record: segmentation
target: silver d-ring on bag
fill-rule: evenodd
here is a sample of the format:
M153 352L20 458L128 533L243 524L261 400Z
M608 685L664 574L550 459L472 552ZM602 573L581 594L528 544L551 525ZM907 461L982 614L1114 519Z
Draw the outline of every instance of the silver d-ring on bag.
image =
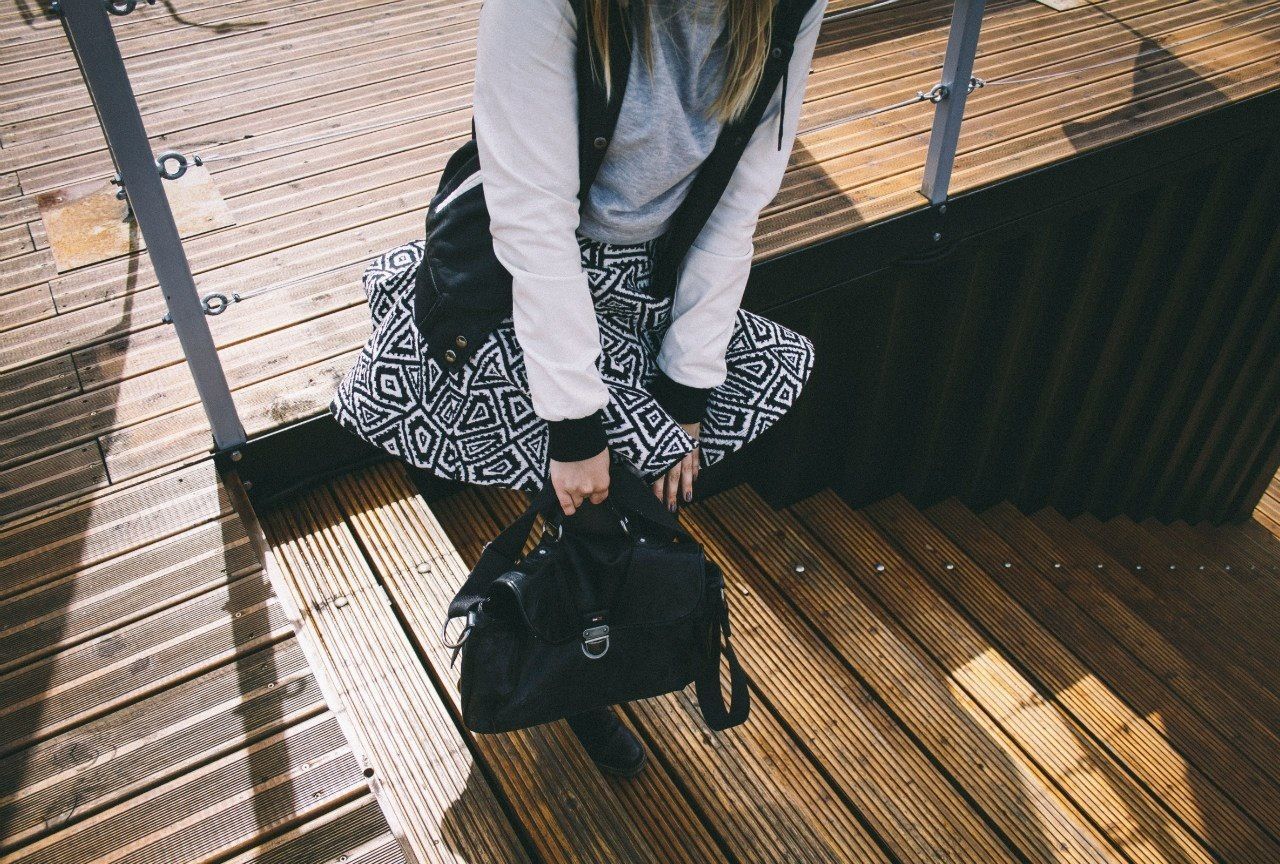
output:
M594 626L583 631L581 649L584 655L590 659L595 660L603 658L608 652L610 646L609 625ZM588 649L588 645L593 647L597 645L603 646L597 652Z

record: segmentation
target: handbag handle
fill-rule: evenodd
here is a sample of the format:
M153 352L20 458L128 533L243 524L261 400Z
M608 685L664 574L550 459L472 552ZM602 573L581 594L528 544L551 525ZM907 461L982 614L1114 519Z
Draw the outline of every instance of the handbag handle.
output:
M707 653L705 666L695 678L695 689L700 710L709 728L717 732L742 724L748 717L750 706L749 682L732 646L727 603L724 599L722 584L719 608L710 635L711 644ZM720 673L720 659L722 655L728 662L730 682L730 700L727 708L721 692Z
M520 516L484 547L480 558L463 585L450 603L445 626L454 618L464 617L484 598L490 586L518 560L537 517L541 515L550 523L560 526L564 514L548 477L542 487ZM616 461L611 467L610 492L605 502L624 523L637 519L673 536L682 542L693 542L693 538L678 522L675 516L664 509L643 481Z

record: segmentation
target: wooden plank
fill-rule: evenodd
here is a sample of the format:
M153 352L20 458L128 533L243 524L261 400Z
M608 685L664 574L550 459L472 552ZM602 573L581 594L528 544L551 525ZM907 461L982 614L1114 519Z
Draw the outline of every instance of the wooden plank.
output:
M220 352L228 350L239 342L260 337L268 337L260 343L264 355L270 357L280 352L280 346L273 346L270 340L283 340L279 332L290 325L341 312L350 307L364 304L364 295L360 287L360 275L367 265L366 258L355 264L299 280L264 295L246 300L245 305L210 321ZM150 328L76 352L74 357L80 378L87 391L181 363L183 359L180 347L166 328Z
M0 227L10 227L38 221L39 217L34 195L24 195L0 199ZM4 290L0 281L0 293ZM1 276L4 271L0 271Z
M1212 861L1209 851L1140 783L1061 708L1033 685L989 640L932 589L915 568L861 513L855 512L828 491L798 504L794 509L814 536L831 548L834 560L818 549L789 518L773 519L789 542L775 554L801 555L806 564L805 580L798 580L795 591L808 595L813 563L823 572L841 575L840 589L848 593L855 583L874 595L892 616L893 625L913 637L946 671L954 686L963 689L1003 728L1082 811L1091 815L1101 832L1131 861L1189 860ZM760 504L723 513L728 518L760 520Z
M900 161L900 169L887 180L863 186L853 186L848 178L833 174L828 177L829 188L842 190L840 195L826 197L804 206L763 216L755 238L760 261L811 245L815 239L876 222L895 214L920 209L923 205L914 187L905 185L919 171L920 161ZM1030 140L998 145L989 151L979 151L958 165L953 186L955 192L974 189L1071 155L1076 151L1056 127ZM1143 116L1152 120L1144 129L1166 124L1208 109L1212 100L1205 98L1195 105L1167 99L1171 104L1162 110L1157 106L1144 106ZM1271 89L1270 83L1231 85L1235 99ZM1108 129L1114 135L1108 140L1119 140L1139 130L1117 119ZM852 170L883 162L882 157L864 155L860 163L854 162ZM917 153L925 142L923 134L903 149ZM1096 146L1108 143L1100 138ZM971 163L982 167L969 169Z
M211 447L202 437L207 427L202 406L193 405L137 425L114 430L101 438L106 455L106 464L114 480L143 475L175 463L197 458ZM238 411L248 434L254 435L293 421L317 415L325 411L342 376L354 364L356 352L349 352L242 389L235 394Z
M230 512L230 504L210 460L124 489L109 490L76 505L18 525L0 526L0 595L8 596L153 543Z
M273 735L23 847L0 858L3 864L106 864L130 861L176 861L206 864L257 843L277 830L293 827L313 814L360 797L365 787L357 761L345 745L336 718L326 713Z
M106 467L95 442L73 447L55 454L0 471L0 519L8 519L91 490L106 486L109 482Z
M1113 860L1116 853L966 694L947 681L947 675L896 633L859 592L840 589L838 603L814 604L808 591L830 590L832 563L790 543L790 535L758 499L741 488L708 501L709 517L694 508L690 523L722 565L736 570L735 542L741 543L755 563L733 574L741 586L731 593L737 638L754 669L779 641L762 622L779 615L793 632L785 659L759 678L771 704L780 705L783 683L801 683L799 712L789 718L797 730L831 722L822 718L859 716L852 706L885 705L894 721L903 724L985 814L1029 860ZM893 733L895 723L884 724L878 756L859 755L850 739L858 736L843 725L809 741L826 766L854 786L868 782L869 767L887 759L883 769L871 772L881 784L903 782L944 806L951 796L935 782L915 775L914 747ZM951 814L914 819L912 824L936 826L944 835L942 847L958 848L960 830L973 817ZM826 655L810 646L816 634L836 651L847 666L818 659ZM877 796L900 810L911 798L895 788ZM751 502L750 523L727 503L730 498ZM746 525L757 525L771 545L759 544ZM813 671L799 679L793 674L797 664ZM838 683L851 672L858 684Z
M0 296L0 333L28 323L50 317L56 314L53 298L47 283L40 283ZM19 230L25 234L29 234L26 226L20 226Z
M0 374L0 417L7 419L15 415L79 393L80 387L70 355L66 354L45 361Z
M502 735L468 735L516 817L525 828L540 859L559 862L632 861L720 861L724 856L660 765L651 765L637 777L627 781L606 780L590 761L562 722ZM455 717L459 717L456 671L450 664L449 651L438 643L440 615L468 571L439 524L396 465L383 465L339 479L333 485L333 493L389 595Z
M1204 551L1199 543L1191 543L1175 532L1164 530L1162 526L1134 525L1134 529L1144 532L1187 567L1194 567L1196 581L1213 586L1220 598L1212 607L1213 613L1238 632L1250 632L1256 627L1269 634L1274 634L1276 618L1267 611L1280 609L1280 589L1269 580L1256 581L1246 591L1241 584L1240 575L1248 573L1248 561L1235 570L1227 570ZM1272 653L1264 655L1275 661L1280 660L1280 648ZM1264 650L1255 643L1255 650Z
M681 787L726 846L733 860L768 862L790 860L813 862L857 861L862 862L890 861L874 836L861 826L860 815L840 787L831 785L809 755L796 743L805 733L785 726L757 685L756 701L747 724L710 737L706 731L693 695L688 690L660 698L631 703L626 708L629 718L651 749L678 779ZM526 501L519 493L490 490L488 495L469 490L440 503L434 508L468 566L478 560L482 539L494 536L522 512ZM797 674L809 673L799 667L804 652L783 635L776 634L776 652L791 655Z
M1232 733L1220 734L1061 594L1038 581L1036 568L958 502L930 509L926 520L899 496L868 509L872 519L897 540L957 607L965 609L1001 643L1003 650L1034 676L1042 690L1046 690L1168 803L1196 815L1198 831L1208 844L1224 851L1230 841L1259 855L1273 841L1261 832L1280 823L1280 786L1229 744Z
M1251 536L1232 525L1190 525L1181 520L1167 525L1151 520L1145 520L1141 523L1143 528L1154 533L1171 532L1181 538L1184 543L1200 550L1242 585L1249 585L1255 581L1280 572L1280 566L1273 562L1265 549L1259 547Z
M24 300L23 289L29 290L43 285L57 276L57 268L51 252L46 247L7 261L0 269L0 296L5 298L6 308L13 310L3 323L4 329L12 329L20 324L19 314L22 310L21 302L29 304L31 300ZM27 231L30 223L22 223L14 226Z
M201 58L225 54L232 40L241 45L257 43L274 43L308 27L331 27L338 22L327 20L347 13L353 14L362 7L356 0L338 3L327 0L304 0L278 10L270 20L247 20L245 28L176 28L120 41L121 53L129 64L130 77L144 82L164 68L166 60L176 70ZM63 73L74 75L78 70L73 57L67 51L18 63L0 65L0 82L7 85L7 101L12 104L39 92L39 81L43 76ZM393 0L385 5L389 12L404 5L404 0ZM169 53L177 53L181 59L174 61Z
M225 864L300 864L304 862L342 862L346 864L406 864L406 859L399 844L389 831L381 812L371 798L362 796L288 831L229 860Z
M1177 590L1157 594L1134 575L1132 571L1084 531L1054 511L1047 509L1031 515L1031 521L1052 539L1064 556L1063 563L1092 571L1093 580L1102 588L1113 593L1181 649L1184 655L1201 669L1204 676L1223 678L1257 717L1273 727L1280 726L1280 698L1265 687L1243 665L1248 659L1223 642L1218 631L1211 634L1195 622L1193 609Z
M38 838L96 814L102 810L296 724L313 718L325 710L323 699L295 640L288 640L215 669L180 686L163 691L0 761L4 788L0 792L0 824L6 825L0 852L14 852Z
M1280 657L1280 636L1251 617L1244 621L1219 607L1228 595L1224 586L1198 569L1198 564L1183 559L1157 542L1125 517L1117 517L1105 523L1085 514L1072 521L1096 539L1155 593L1176 593L1185 599L1195 622L1221 630L1218 639L1239 651L1241 666L1257 676L1260 682L1272 689L1280 688L1280 670L1275 669L1273 658Z
M1106 631L1192 708L1273 779L1277 778L1280 743L1276 730L1253 715L1242 694L1192 662L1155 627L1099 583L1092 570L1080 566L1062 553L1048 535L1007 502L982 513L982 521L1008 541L1040 576L1035 582L1049 583ZM1064 601L1053 615L1074 614Z
M34 239L26 225L0 229L0 261L17 257L34 251ZM0 197L4 197L3 180L0 180Z
M128 625L101 638L0 675L0 721L8 731L0 753L7 754L50 737L284 638L290 632L284 615L262 574L251 575L154 616Z
M424 95L453 80L464 81L472 74L466 66L474 58L475 16L451 7L446 13L427 5L390 17L377 17L371 6L356 15L366 21L352 21L339 28L315 28L309 37L290 40L256 54L238 49L218 67L216 60L185 67L191 77L175 86L138 94L139 107L150 134L215 144L240 138L225 121L239 118L242 125L257 126L254 114L307 99L324 100L368 83L386 82L431 69L423 87ZM12 111L13 123L3 128L5 148L15 150L15 163L25 171L67 157L81 156L105 147L86 97L52 115L47 106L32 100ZM317 120L328 107L317 105L307 119ZM351 63L343 76L342 56L349 56ZM389 41L399 46L392 56L386 50ZM50 151L40 153L34 142L42 142ZM221 117L215 108L217 100L226 107ZM200 129L213 122L221 132Z
M160 417L200 403L187 366L174 364L127 379L117 385L99 388L72 399L66 399L0 422L0 438L8 443L0 467L59 450L106 433ZM236 343L221 351L219 357L231 388L235 391L331 358L331 352L345 352L349 345L361 343L367 337L370 325L366 306L354 306L292 326L280 332ZM199 421L192 431L192 440L198 440L205 422Z
M6 625L0 633L0 672L92 639L122 625L138 620L254 572L261 566L237 517L225 517L98 565L40 583L28 592L0 601L0 618Z
M330 700L339 710L393 831L414 861L528 861L514 830L417 659L378 583L361 557L349 530L327 490L319 489L265 516L262 551L282 596L288 599L290 618L321 673Z
M119 22L113 22L116 39L124 52L135 46L155 45L156 37L166 33L169 37L186 35L187 40L202 34L234 35L244 30L246 19L260 19L263 13L276 12L286 5L279 0L243 0L211 8L206 4L195 3L189 10L184 4L181 17L164 15L123 16ZM53 58L68 53L69 47L59 28L43 33L27 33L23 39L13 34L0 39L7 52L0 67L26 63L41 58Z

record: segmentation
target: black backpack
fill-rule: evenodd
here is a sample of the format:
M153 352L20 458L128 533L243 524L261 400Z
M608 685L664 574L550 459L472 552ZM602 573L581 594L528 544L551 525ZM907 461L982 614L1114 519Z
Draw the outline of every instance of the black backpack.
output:
M414 318L428 354L446 369L459 367L493 330L512 313L512 278L494 254L472 121L472 136L449 157L427 213L425 256L415 275ZM786 73L801 22L815 0L778 0L773 17L771 43L762 75L748 108L739 119L723 128L711 153L699 168L685 198L655 246L651 290L658 298L674 295L679 266L718 203L751 136ZM610 29L613 99L605 100L602 75L593 75L594 56L583 33L584 0L573 0L578 23L576 75L578 85L580 191L589 189L603 161L620 112L630 66L633 18L616 0L611 0Z

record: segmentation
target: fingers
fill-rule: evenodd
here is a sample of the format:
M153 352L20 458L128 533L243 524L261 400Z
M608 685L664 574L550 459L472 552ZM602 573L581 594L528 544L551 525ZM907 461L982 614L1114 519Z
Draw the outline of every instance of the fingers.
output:
M664 501L669 511L675 512L677 508L677 499L679 492L683 470L683 460L674 465L669 471L666 477L665 492Z
M592 493L589 497L589 499L592 504L601 504L608 496L608 489L606 489Z
M557 487L556 489L557 497L563 512L565 516L572 515L576 510L581 501L580 497L575 501L574 497L564 489Z
M693 491L693 485L697 470L697 451L696 449L684 458L680 479L680 491L683 501L687 503L692 501Z

